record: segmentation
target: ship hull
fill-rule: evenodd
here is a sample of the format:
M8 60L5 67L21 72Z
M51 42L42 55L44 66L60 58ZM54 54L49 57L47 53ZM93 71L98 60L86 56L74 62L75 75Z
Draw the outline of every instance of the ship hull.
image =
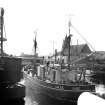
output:
M43 82L45 81L41 81L36 77L32 77L25 73L24 74L25 81L26 91L26 96L31 97L31 98L33 101L39 96L41 97L39 97L41 101L44 100L43 97L45 98L46 97L59 101L73 102L77 102L77 100L81 93L85 91L82 90L78 90L79 85L78 87L76 86L69 86L69 88L72 88L70 89L66 89L66 90L61 87L61 85L57 85L49 83ZM91 91L86 90L89 92ZM68 87L64 87L67 88L68 88ZM73 89L75 90L72 90Z
M7 87L0 86L0 99L5 101L9 100L18 99L23 99L25 96L25 87L23 85L19 84L13 84L15 85L10 85Z

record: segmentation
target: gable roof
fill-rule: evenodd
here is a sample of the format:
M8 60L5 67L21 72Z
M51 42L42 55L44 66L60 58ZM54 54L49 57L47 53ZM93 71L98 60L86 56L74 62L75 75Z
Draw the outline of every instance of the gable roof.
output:
M78 45L71 45L70 48L70 55L74 56L79 55L82 53L82 54L87 53L89 53L87 54L91 53L91 51L87 44L82 44ZM66 55L67 57L68 53L69 48L65 48L62 53L65 57Z

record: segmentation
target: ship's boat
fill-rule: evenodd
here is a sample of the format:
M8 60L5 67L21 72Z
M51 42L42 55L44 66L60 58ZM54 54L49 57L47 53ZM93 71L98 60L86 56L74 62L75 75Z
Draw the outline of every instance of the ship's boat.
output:
M76 102L80 94L84 92L89 92L94 93L95 91L95 85L89 81L86 80L86 71L88 68L87 64L85 63L81 64L73 63L70 61L70 43L71 39L70 28L70 24L69 26L69 36L65 38L63 49L64 49L65 46L68 46L68 63L64 63L63 59L62 61L61 59L60 63L56 63L56 62L52 64L53 63L48 62L43 64L44 65L37 65L37 63L35 59L37 59L36 57L34 60L34 64L30 65L31 66L26 66L23 68L25 81L26 91L26 96L31 97L31 100L34 101L38 96L38 95L40 96L40 100L47 96L48 98L46 99L51 98L55 100L62 101L70 102L68 101L74 101ZM63 52L60 53L63 55ZM80 61L82 60L79 57ZM33 72L34 71L36 72Z
M3 101L3 103L8 101L11 100L23 100L23 99L25 96L25 86L19 83L22 78L22 74L21 70L22 70L21 62L22 62L21 58L19 58L6 54L3 49L3 42L6 41L6 38L4 38L3 33L4 19L3 17L4 13L4 9L2 8L0 8L0 43L1 41L0 46L0 101Z

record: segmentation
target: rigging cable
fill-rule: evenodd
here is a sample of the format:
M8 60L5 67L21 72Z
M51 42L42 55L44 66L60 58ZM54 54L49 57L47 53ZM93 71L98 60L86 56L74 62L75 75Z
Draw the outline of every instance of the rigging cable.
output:
M86 41L87 44L92 48L93 52L95 52L95 48L93 48L93 47L83 36L75 27L73 24L72 26L77 33L82 37L84 41Z

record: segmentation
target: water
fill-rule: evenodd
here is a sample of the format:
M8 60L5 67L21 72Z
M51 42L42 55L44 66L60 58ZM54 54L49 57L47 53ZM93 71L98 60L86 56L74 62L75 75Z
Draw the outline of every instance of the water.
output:
M12 99L10 100L0 100L0 103L3 105L25 105L25 103L24 99Z
M32 89L26 89L26 94L25 101L25 105L77 105L77 104L73 102L69 102L65 101L66 102L62 101L59 101L55 99L45 95L41 93L42 94L35 92L35 95Z
M72 102L60 102L52 100L49 101L47 98L45 102L45 99L42 103L42 101L37 102L39 101L35 100L34 101L30 98L29 97L25 97L25 105L78 105L76 103ZM39 98L38 100L40 100Z

